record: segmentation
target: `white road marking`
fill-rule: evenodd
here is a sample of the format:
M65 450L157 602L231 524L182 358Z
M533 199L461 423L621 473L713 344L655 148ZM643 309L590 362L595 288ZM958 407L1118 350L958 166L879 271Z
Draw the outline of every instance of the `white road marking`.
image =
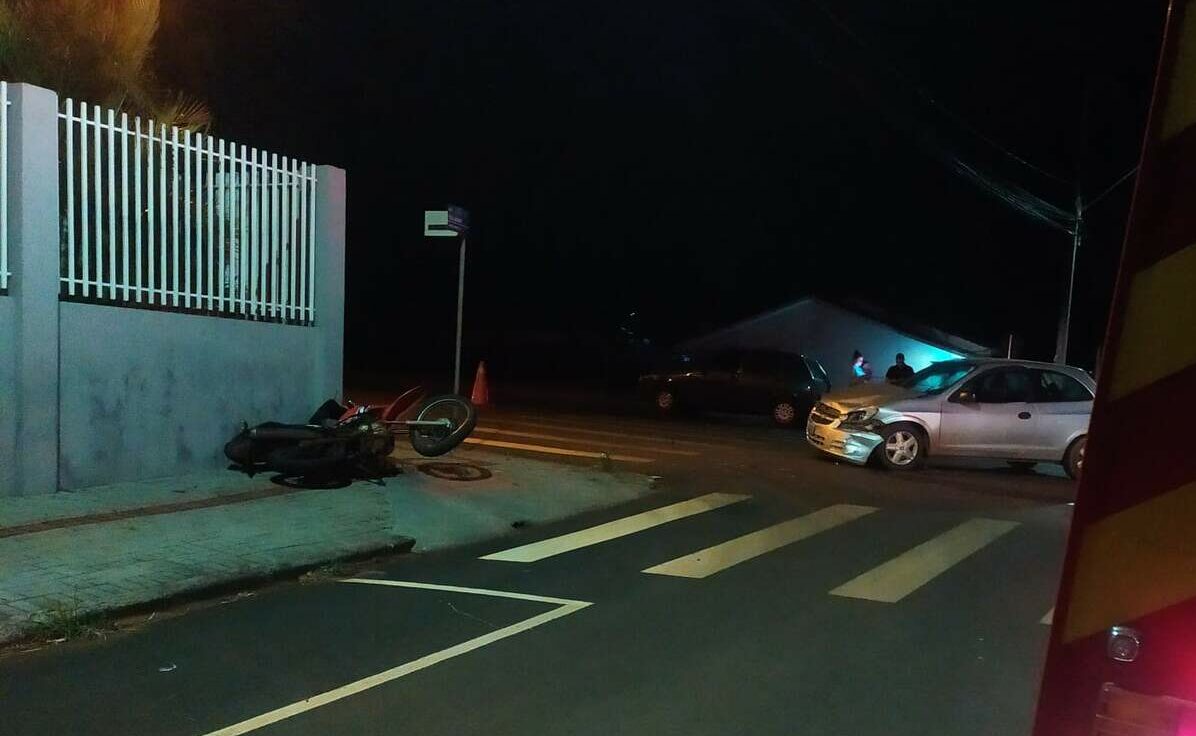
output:
M496 420L502 423L553 431L585 434L620 439L660 442L664 441L675 444L710 448L719 447L715 443L686 439L675 439L671 436L634 434L618 431L598 430L567 425L555 424L517 419L500 418Z
M840 586L831 591L830 595L890 603L897 602L1017 526L1017 522L976 518L961 524L919 545Z
M521 450L546 454L600 459L605 456L614 461L633 463L649 463L654 462L653 458L579 450L550 446L537 445L469 437L464 440L466 444Z
M589 602L554 598L509 592L412 582L368 579L349 579L340 582L411 588L519 599L556 605L554 609L378 673L209 733L204 736L239 736L365 691L434 665L573 613L591 605Z
M631 534L747 499L748 495L717 493L712 493L700 497L644 512L560 536L520 546L484 556L480 559L529 563Z
M1041 618L1039 623L1046 625L1052 625L1054 617L1055 612L1055 608L1053 607Z
M540 433L509 430L490 427L476 427L473 431L477 433L496 434L533 439L576 443L595 442L595 440L580 439ZM603 441L605 447L647 451L658 453L685 456L699 456L700 452L692 450L682 450L652 446L646 446L626 444Z
M877 511L876 507L840 504L824 508L809 514L774 525L699 551L643 570L644 573L693 578L704 578L740 563Z

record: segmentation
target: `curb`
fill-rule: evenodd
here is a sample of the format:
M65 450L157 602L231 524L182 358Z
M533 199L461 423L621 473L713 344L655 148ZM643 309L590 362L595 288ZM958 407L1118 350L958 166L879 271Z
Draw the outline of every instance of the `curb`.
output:
M133 604L111 607L99 607L85 612L81 615L88 618L117 618L149 612L153 609L169 608L202 601L297 578L306 573L330 564L362 561L381 554L406 554L411 552L416 542L413 537L400 536L391 542L383 545L372 546L349 553L328 558L317 562L286 566L260 573L249 573L185 589L165 596L149 599ZM28 634L32 618L18 625L16 630L9 635L0 634L0 657L5 649L40 641Z

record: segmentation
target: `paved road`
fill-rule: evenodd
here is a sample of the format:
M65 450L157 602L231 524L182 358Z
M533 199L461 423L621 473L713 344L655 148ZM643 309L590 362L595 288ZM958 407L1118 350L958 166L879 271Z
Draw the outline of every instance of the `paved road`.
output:
M646 419L491 412L475 437L507 451L659 475L660 494L550 526L519 529L508 538L444 553L400 557L356 574L360 581L292 586L164 621L111 641L0 660L1 734L614 734L1021 734L1027 732L1056 582L1074 485L1050 471L1031 475L965 466L935 467L911 476L838 465L813 455L796 434L737 420L667 423Z

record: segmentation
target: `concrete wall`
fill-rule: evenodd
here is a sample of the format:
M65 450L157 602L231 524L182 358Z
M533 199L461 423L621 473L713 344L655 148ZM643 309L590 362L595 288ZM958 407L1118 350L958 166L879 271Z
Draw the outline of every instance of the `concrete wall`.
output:
M909 364L917 371L931 363L960 356L904 334L887 326L843 309L814 300L805 300L754 319L688 342L684 347L693 351L729 347L778 349L804 354L821 362L827 371L833 387L842 388L852 381L851 360L854 350L860 350L872 364L875 379L880 380L898 352L903 352Z
M57 97L52 91L15 83L11 88L9 143L9 294L0 296L0 497L167 476L225 465L222 449L241 421L304 421L323 400L342 395L346 172L329 166L316 167L315 220L315 318L313 326L296 326L114 306L59 301L60 268L59 183Z
M15 489L16 474L13 463L3 461L16 455L16 409L13 388L15 384L15 311L13 298L0 294L0 496L4 495L5 489Z
M0 384L4 418L0 418L0 433L10 429L11 444L0 457L0 495L18 495L55 490L57 483L58 336L57 317L59 270L59 209L57 96L50 91L25 84L10 85L9 131L7 164L9 232L9 293L0 299L6 302L6 320L0 323L0 360L10 372L7 384ZM8 440L0 434L0 449Z
M221 449L243 420L251 424L272 419L301 422L328 396L317 392L315 355L318 333L310 328L106 306L63 302L60 311L61 341L60 486L70 488L173 475L226 465Z

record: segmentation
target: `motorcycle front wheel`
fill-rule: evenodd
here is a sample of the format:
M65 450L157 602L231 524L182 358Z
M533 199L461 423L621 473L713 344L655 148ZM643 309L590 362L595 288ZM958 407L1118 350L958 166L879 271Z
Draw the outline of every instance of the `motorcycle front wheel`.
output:
M440 421L442 426L435 427L413 427L410 432L410 441L413 449L421 455L428 457L440 456L450 451L462 443L470 434L476 425L478 416L476 407L469 400L457 395L441 395L426 400L417 413L414 421L423 422Z

